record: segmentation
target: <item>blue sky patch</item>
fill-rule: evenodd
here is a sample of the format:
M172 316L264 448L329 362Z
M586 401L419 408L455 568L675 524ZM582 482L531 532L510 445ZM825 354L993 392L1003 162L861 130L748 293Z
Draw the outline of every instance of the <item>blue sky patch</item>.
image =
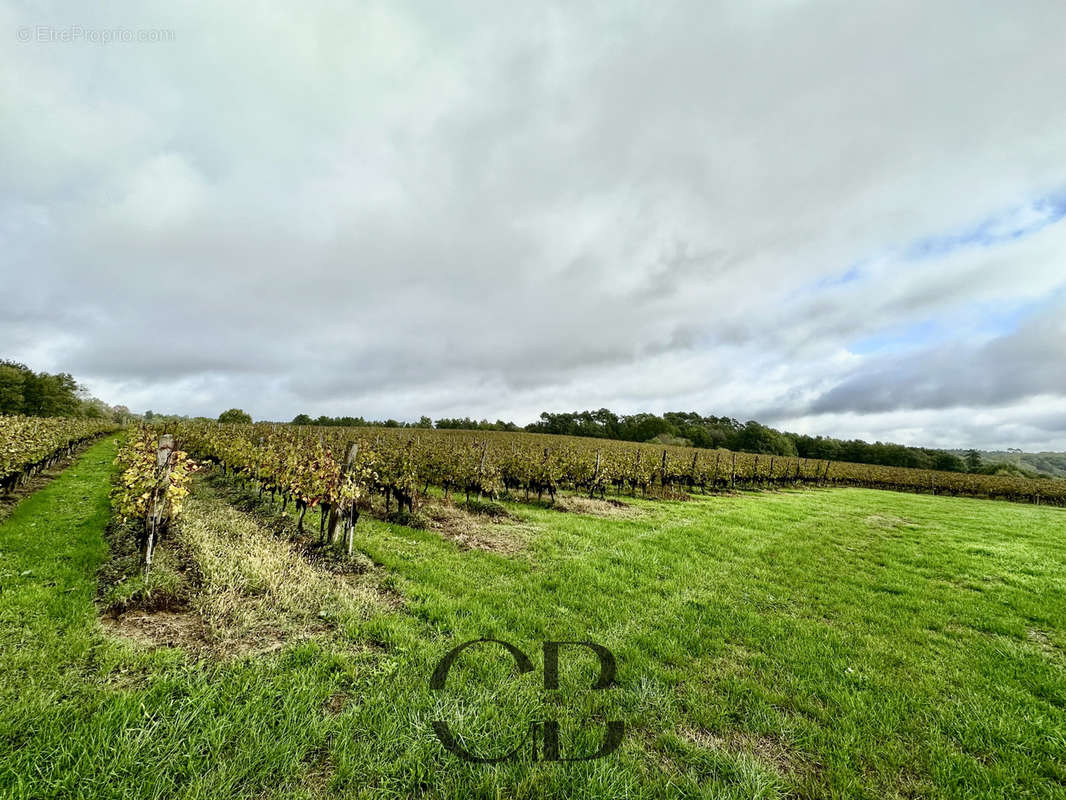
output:
M976 246L986 247L1017 240L1058 222L1066 216L1066 188L1027 205L1016 207L1006 212L987 219L975 226L955 233L922 238L903 250L904 257L914 260L942 256L959 249Z

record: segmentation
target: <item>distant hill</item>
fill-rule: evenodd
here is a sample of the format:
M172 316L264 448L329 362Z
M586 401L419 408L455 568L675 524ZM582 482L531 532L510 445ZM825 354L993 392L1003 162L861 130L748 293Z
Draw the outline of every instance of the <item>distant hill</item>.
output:
M999 464L1008 465L1029 473L1060 478L1066 478L1066 452L1051 452L1027 453L1014 449L1006 451L980 451L983 467ZM967 451L961 450L949 451L961 456Z

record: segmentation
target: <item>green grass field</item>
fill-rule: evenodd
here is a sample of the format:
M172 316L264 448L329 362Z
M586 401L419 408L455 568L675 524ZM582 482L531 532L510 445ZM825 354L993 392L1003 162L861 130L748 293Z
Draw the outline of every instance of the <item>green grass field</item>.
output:
M279 650L224 657L176 648L149 648L117 637L100 625L94 602L98 569L107 557L108 490L115 440L96 444L54 483L22 502L0 528L0 798L641 797L1066 798L1066 512L1062 509L862 490L757 493L669 503L628 500L636 513L600 517L507 503L517 521L493 527L496 549L464 548L437 533L362 519L356 529L356 549L374 565L351 579L350 592L367 602L323 602L318 627L300 618ZM527 746L515 762L471 764L443 750L430 724L445 719L471 750L498 755L521 743L533 722L560 721L562 756L596 750L606 720L623 720L627 729L620 750L600 760L569 762L534 761ZM287 553L225 560L225 548L207 578L225 583L205 606L221 620L237 613L225 598L242 597L261 614L293 621L283 588L253 578L264 564L287 564ZM617 686L590 691L597 664L590 652L564 647L558 691L542 688L541 641L590 640L608 647L618 659ZM433 667L451 647L482 636L506 640L530 655L536 670L519 676L503 649L470 649L458 661L443 692L428 689ZM240 528L242 547L261 535L265 553L279 541L249 515L201 533L203 553L229 528ZM317 582L293 567L293 586ZM323 578L321 598L332 598L337 586ZM220 514L207 498L199 513Z

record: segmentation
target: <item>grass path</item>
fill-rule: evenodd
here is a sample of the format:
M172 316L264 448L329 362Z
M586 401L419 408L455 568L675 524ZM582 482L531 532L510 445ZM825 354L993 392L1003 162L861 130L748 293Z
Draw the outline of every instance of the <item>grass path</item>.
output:
M524 523L517 554L467 550L435 534L362 519L355 544L386 570L388 583L404 597L405 609L341 619L334 635L289 646L267 657L197 661L174 649L145 650L107 636L94 618L95 571L103 558L112 440L96 444L53 484L26 500L0 528L0 798L619 797L1066 798L1066 511L858 489L717 497L672 504L635 501L643 516L609 519L510 505ZM428 723L446 717L471 747L498 753L521 741L530 723L556 717L562 726L564 751L595 749L603 719L623 719L629 727L620 751L605 760L567 764L467 764L442 751ZM610 647L619 659L618 688L590 693L594 662L575 653L562 667L559 692L541 689L539 642L545 639L589 639ZM454 645L483 635L506 639L527 652L538 669L519 678L499 653L470 651L452 671L447 692L430 692L427 678L439 658Z
M44 488L22 500L0 527L0 668L3 688L10 689L26 684L44 686L54 683L65 667L82 662L90 650L95 611L92 602L95 586L93 578L95 569L107 553L102 532L108 521L108 478L116 451L116 437L111 437L88 447L65 472ZM42 652L59 657L54 661L41 661Z

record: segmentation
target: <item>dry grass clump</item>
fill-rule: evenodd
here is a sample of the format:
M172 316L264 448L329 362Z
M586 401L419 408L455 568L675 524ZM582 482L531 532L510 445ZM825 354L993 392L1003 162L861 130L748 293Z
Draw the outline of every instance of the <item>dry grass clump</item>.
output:
M174 647L193 652L208 651L212 649L211 638L200 615L189 611L150 611L142 610L125 612L101 617L101 624L105 630L147 647Z
M533 531L533 527L518 522L508 513L503 516L472 513L459 506L444 502L432 502L424 505L420 510L420 515L425 521L425 527L438 533L465 548L486 550L503 554L513 554L522 550L528 537Z
M682 726L678 731L678 735L684 740L700 748L717 750L752 759L771 768L777 773L784 775L807 771L811 766L802 755L794 751L779 737L735 730L717 733L700 728Z
M337 620L365 617L387 605L372 585L313 566L289 541L277 538L257 523L255 518L212 496L194 496L189 499L180 535L199 567L203 583L190 602L217 638L224 640L309 634L328 628Z
M644 516L644 512L640 509L619 500L591 498L578 495L570 495L557 498L554 508L560 511L609 518L633 519Z

